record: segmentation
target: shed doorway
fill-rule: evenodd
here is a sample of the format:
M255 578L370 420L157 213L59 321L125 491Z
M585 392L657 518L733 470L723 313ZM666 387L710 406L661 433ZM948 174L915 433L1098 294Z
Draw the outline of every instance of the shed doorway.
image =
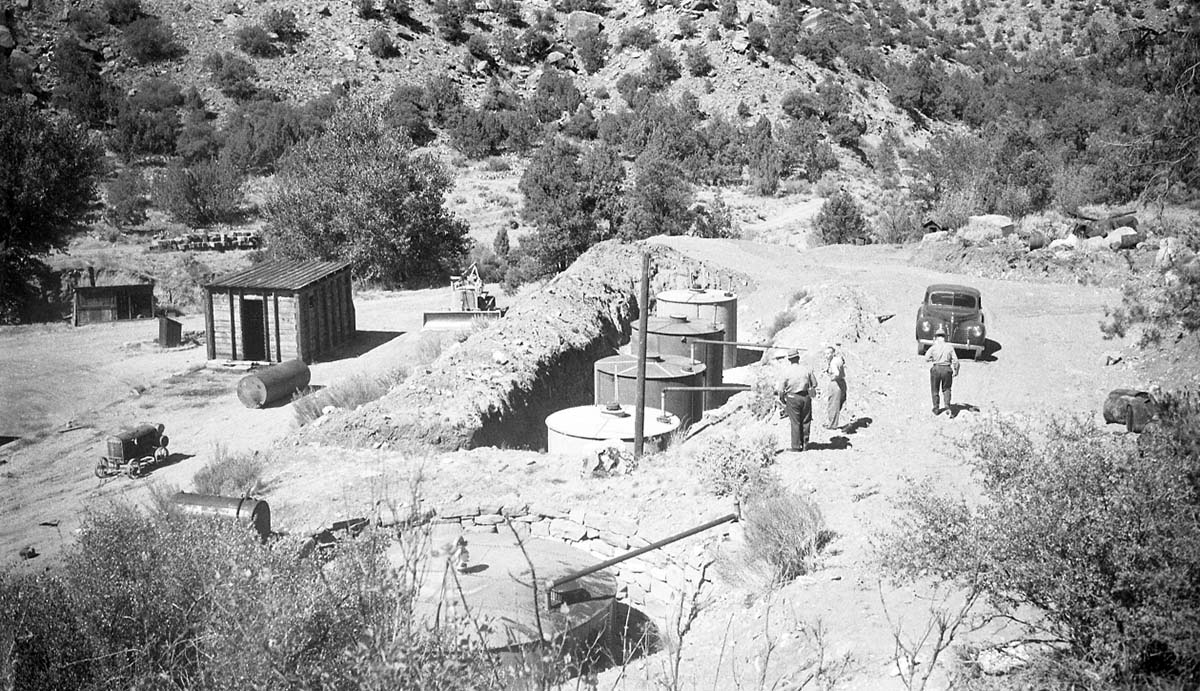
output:
M244 360L259 361L267 361L266 334L266 300L243 297L240 302L241 306L242 342L242 355Z

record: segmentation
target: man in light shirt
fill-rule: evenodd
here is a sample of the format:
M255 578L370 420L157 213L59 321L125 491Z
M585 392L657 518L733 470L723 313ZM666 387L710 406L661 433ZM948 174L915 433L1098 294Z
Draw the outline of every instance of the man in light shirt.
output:
M926 360L933 363L930 370L930 378L933 407L933 414L938 415L943 409L939 404L944 397L945 410L951 410L951 418L956 414L951 408L951 391L954 377L959 373L959 363L954 346L948 343L946 339L947 334L943 327L939 327L935 334L935 343L927 350Z
M809 439L812 417L812 398L817 392L817 381L812 368L800 363L800 350L793 350L788 353L789 364L776 390L779 399L784 405L791 427L791 451L805 451Z

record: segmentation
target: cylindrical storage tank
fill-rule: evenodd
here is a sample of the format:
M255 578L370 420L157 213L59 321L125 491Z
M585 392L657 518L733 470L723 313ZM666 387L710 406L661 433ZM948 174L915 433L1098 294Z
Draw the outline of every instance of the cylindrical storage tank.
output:
M612 402L636 406L637 386L637 355L615 355L596 361L594 366L595 388L594 402L598 405L605 405ZM646 366L646 409L661 404L664 389L670 387L691 387L702 386L705 365L692 362L688 357L648 355ZM673 391L666 394L666 411L678 417L683 425L690 424L699 420L703 412L701 391Z
M720 386L723 382L723 346L703 343L699 344L684 343L683 339L724 340L724 333L722 329L710 322L700 322L694 321L683 315L676 314L665 317L649 317L647 328L648 337L647 344L648 353L653 353L683 357L704 363L706 368L704 382L705 386ZM635 325L630 346L630 353L636 355L640 341L640 332Z
M251 372L241 379L237 386L237 396L247 408L260 408L272 402L288 396L308 386L311 375L309 368L304 361L297 359L287 361Z
M726 341L737 341L737 298L734 293L722 290L693 288L689 289L662 291L656 297L655 316L683 315L696 322L714 324L722 330ZM737 346L725 346L723 360L725 368L737 367Z
M195 515L207 515L233 519L256 531L264 539L271 534L271 517L269 505L266 501L258 500L248 497L228 497L182 492L178 492L171 497L172 503L185 513Z
M546 418L548 452L573 456L590 455L601 449L616 446L630 452L634 450L635 432L635 405L610 404L594 406L580 406L557 411ZM678 417L648 405L645 409L644 432L644 450L662 450L671 434L680 428L681 423Z

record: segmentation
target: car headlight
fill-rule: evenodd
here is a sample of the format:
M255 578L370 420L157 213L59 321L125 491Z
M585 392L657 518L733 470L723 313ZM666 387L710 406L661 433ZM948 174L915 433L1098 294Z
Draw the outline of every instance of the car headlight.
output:
M983 327L980 325L974 325L969 328L970 335L978 337L978 336L982 335L983 331Z
M920 324L920 327L923 332L929 332L932 327L931 323L927 320L923 320Z

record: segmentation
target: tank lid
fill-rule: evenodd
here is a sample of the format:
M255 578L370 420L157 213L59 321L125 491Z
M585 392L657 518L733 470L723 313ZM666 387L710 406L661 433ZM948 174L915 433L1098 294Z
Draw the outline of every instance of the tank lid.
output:
M622 415L609 414L608 406L580 406L557 411L546 418L547 429L569 436L595 440L613 440L632 441L635 435L635 405L619 405ZM645 410L644 435L648 437L668 434L680 426L679 418L660 409L647 406Z
M688 304L705 304L730 302L736 299L736 294L729 291L713 289L702 289L690 288L663 291L657 294L656 299L662 302Z
M646 378L655 380L688 377L705 371L706 366L683 356L652 354L647 353ZM632 354L620 354L607 357L596 361L595 366L596 371L624 378L637 378L637 356Z
M672 315L668 317L649 317L647 323L647 333L654 335L683 336L699 336L720 340L724 333L724 329L719 325L704 321L694 321L680 315ZM635 324L634 331L639 330Z

